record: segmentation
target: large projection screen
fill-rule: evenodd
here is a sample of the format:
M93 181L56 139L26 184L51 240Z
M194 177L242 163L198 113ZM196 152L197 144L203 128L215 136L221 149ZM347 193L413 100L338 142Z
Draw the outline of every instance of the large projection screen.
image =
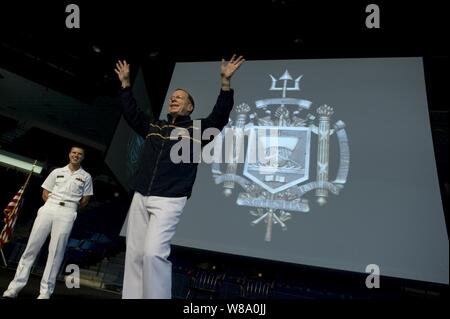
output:
M173 241L174 244L208 250L336 269L364 272L368 264L376 264L380 267L381 275L448 284L448 238L438 183L428 112L423 65L422 58L372 58L366 59L289 60L281 61L247 61L232 79L232 86L235 90L235 108L231 115L232 124L236 127L237 106L244 103L251 107L249 114L255 113L262 119L271 111L271 119L277 126L276 112L281 103L258 108L261 104L275 102L285 95L294 105L285 105L292 128L295 123L294 116L304 120L303 127L320 126L319 106L326 105L333 109L333 114L327 118L331 130L338 123L345 124L328 137L328 180L333 183L348 159L347 181L332 184L341 187L338 196L329 191L325 204L319 205L315 190L308 191L300 198L308 200L309 212L270 210L269 198L277 196L266 189L266 195L256 194L266 200L249 202L269 208L238 205L237 200L244 190L237 182L230 196L224 196L224 183L215 184L211 164L200 164L193 194L187 205ZM219 62L177 63L168 92L179 87L185 88L195 97L196 109L193 118L201 118L209 114L220 88ZM310 142L309 179L290 187L297 188L318 180L318 162L323 166L325 161L318 161L319 143L317 134L312 133ZM259 186L255 180L264 179L257 174L244 174L244 165L239 164L234 173ZM337 136L344 131L348 141L348 156L338 147L346 140ZM220 169L223 176L227 173L228 164L221 164ZM308 109L300 107L302 100L311 102ZM283 201L292 203L300 199L294 196ZM278 205L290 208L289 204L279 201ZM244 123L252 122L249 115ZM300 77L297 91L295 81ZM271 237L266 237L271 227Z
M362 273L370 263L378 265L383 276L449 284L448 239L437 176L429 119L422 57L403 58L370 58L246 61L231 80L235 93L235 106L230 116L230 125L255 134L262 127L277 127L282 158L275 170L265 170L257 165L200 164L192 196L186 206L172 244L206 250ZM192 118L206 117L212 109L220 89L220 62L183 62L175 65L167 96L176 88L185 88L193 95L196 105ZM246 160L253 147L249 136L243 148ZM160 114L165 117L167 105Z

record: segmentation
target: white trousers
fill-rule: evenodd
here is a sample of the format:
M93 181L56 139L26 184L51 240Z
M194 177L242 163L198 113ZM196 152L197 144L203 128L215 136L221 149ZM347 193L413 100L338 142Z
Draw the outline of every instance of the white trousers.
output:
M122 294L122 299L170 299L172 284L172 265L168 258L170 254L170 242L175 232L182 211L187 201L187 197L179 197L175 198L152 196L144 196L139 193L135 192L128 214L124 279Z
M51 235L46 265L40 286L40 293L52 295L55 287L56 278L64 256L66 245L72 229L77 213L75 208L63 207L52 203L46 202L38 211L27 245L17 267L15 276L8 288L16 289L19 292L27 283L33 264L49 234Z

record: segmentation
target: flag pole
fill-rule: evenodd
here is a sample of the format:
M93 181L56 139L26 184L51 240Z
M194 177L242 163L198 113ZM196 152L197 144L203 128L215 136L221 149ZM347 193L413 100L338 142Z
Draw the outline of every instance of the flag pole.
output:
M0 249L0 251L4 265L5 269L7 267L7 263L2 249Z
M23 196L28 185L36 164L37 162L37 160L34 161L36 162L34 162L32 167L27 177L27 179L23 187L23 190L18 200L19 202Z
M28 175L22 191L17 202L20 203L20 201L23 196L28 185L33 172L37 162L37 160L35 160L31 169ZM7 267L7 263L3 252L2 248L0 248L0 251L4 265L5 269ZM13 209L17 210L18 206L17 206Z

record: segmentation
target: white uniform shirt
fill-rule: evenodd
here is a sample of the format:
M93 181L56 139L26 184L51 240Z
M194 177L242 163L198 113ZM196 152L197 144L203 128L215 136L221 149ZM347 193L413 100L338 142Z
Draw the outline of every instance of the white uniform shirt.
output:
M61 168L57 168L52 171L41 186L43 188L47 190L51 193L48 198L53 200L60 201L73 202L78 204L82 197L93 195L93 190L92 179L89 173L87 173L81 166L77 171L73 172L66 166Z

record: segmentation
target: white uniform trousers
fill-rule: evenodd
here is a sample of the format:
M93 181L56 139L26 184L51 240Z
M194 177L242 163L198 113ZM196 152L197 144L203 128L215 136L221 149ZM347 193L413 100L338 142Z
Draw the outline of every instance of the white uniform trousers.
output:
M64 207L47 201L38 211L27 245L17 267L15 276L8 288L15 289L18 293L26 284L33 264L49 234L51 235L46 265L40 286L40 294L46 294L51 295L54 290L57 275L63 259L67 242L71 232L73 224L77 216L76 207Z
M135 192L128 214L124 279L122 295L122 299L170 299L172 286L172 265L168 258L170 254L170 242L175 232L181 214L187 200L187 196L174 198L153 196L144 196L139 193Z

